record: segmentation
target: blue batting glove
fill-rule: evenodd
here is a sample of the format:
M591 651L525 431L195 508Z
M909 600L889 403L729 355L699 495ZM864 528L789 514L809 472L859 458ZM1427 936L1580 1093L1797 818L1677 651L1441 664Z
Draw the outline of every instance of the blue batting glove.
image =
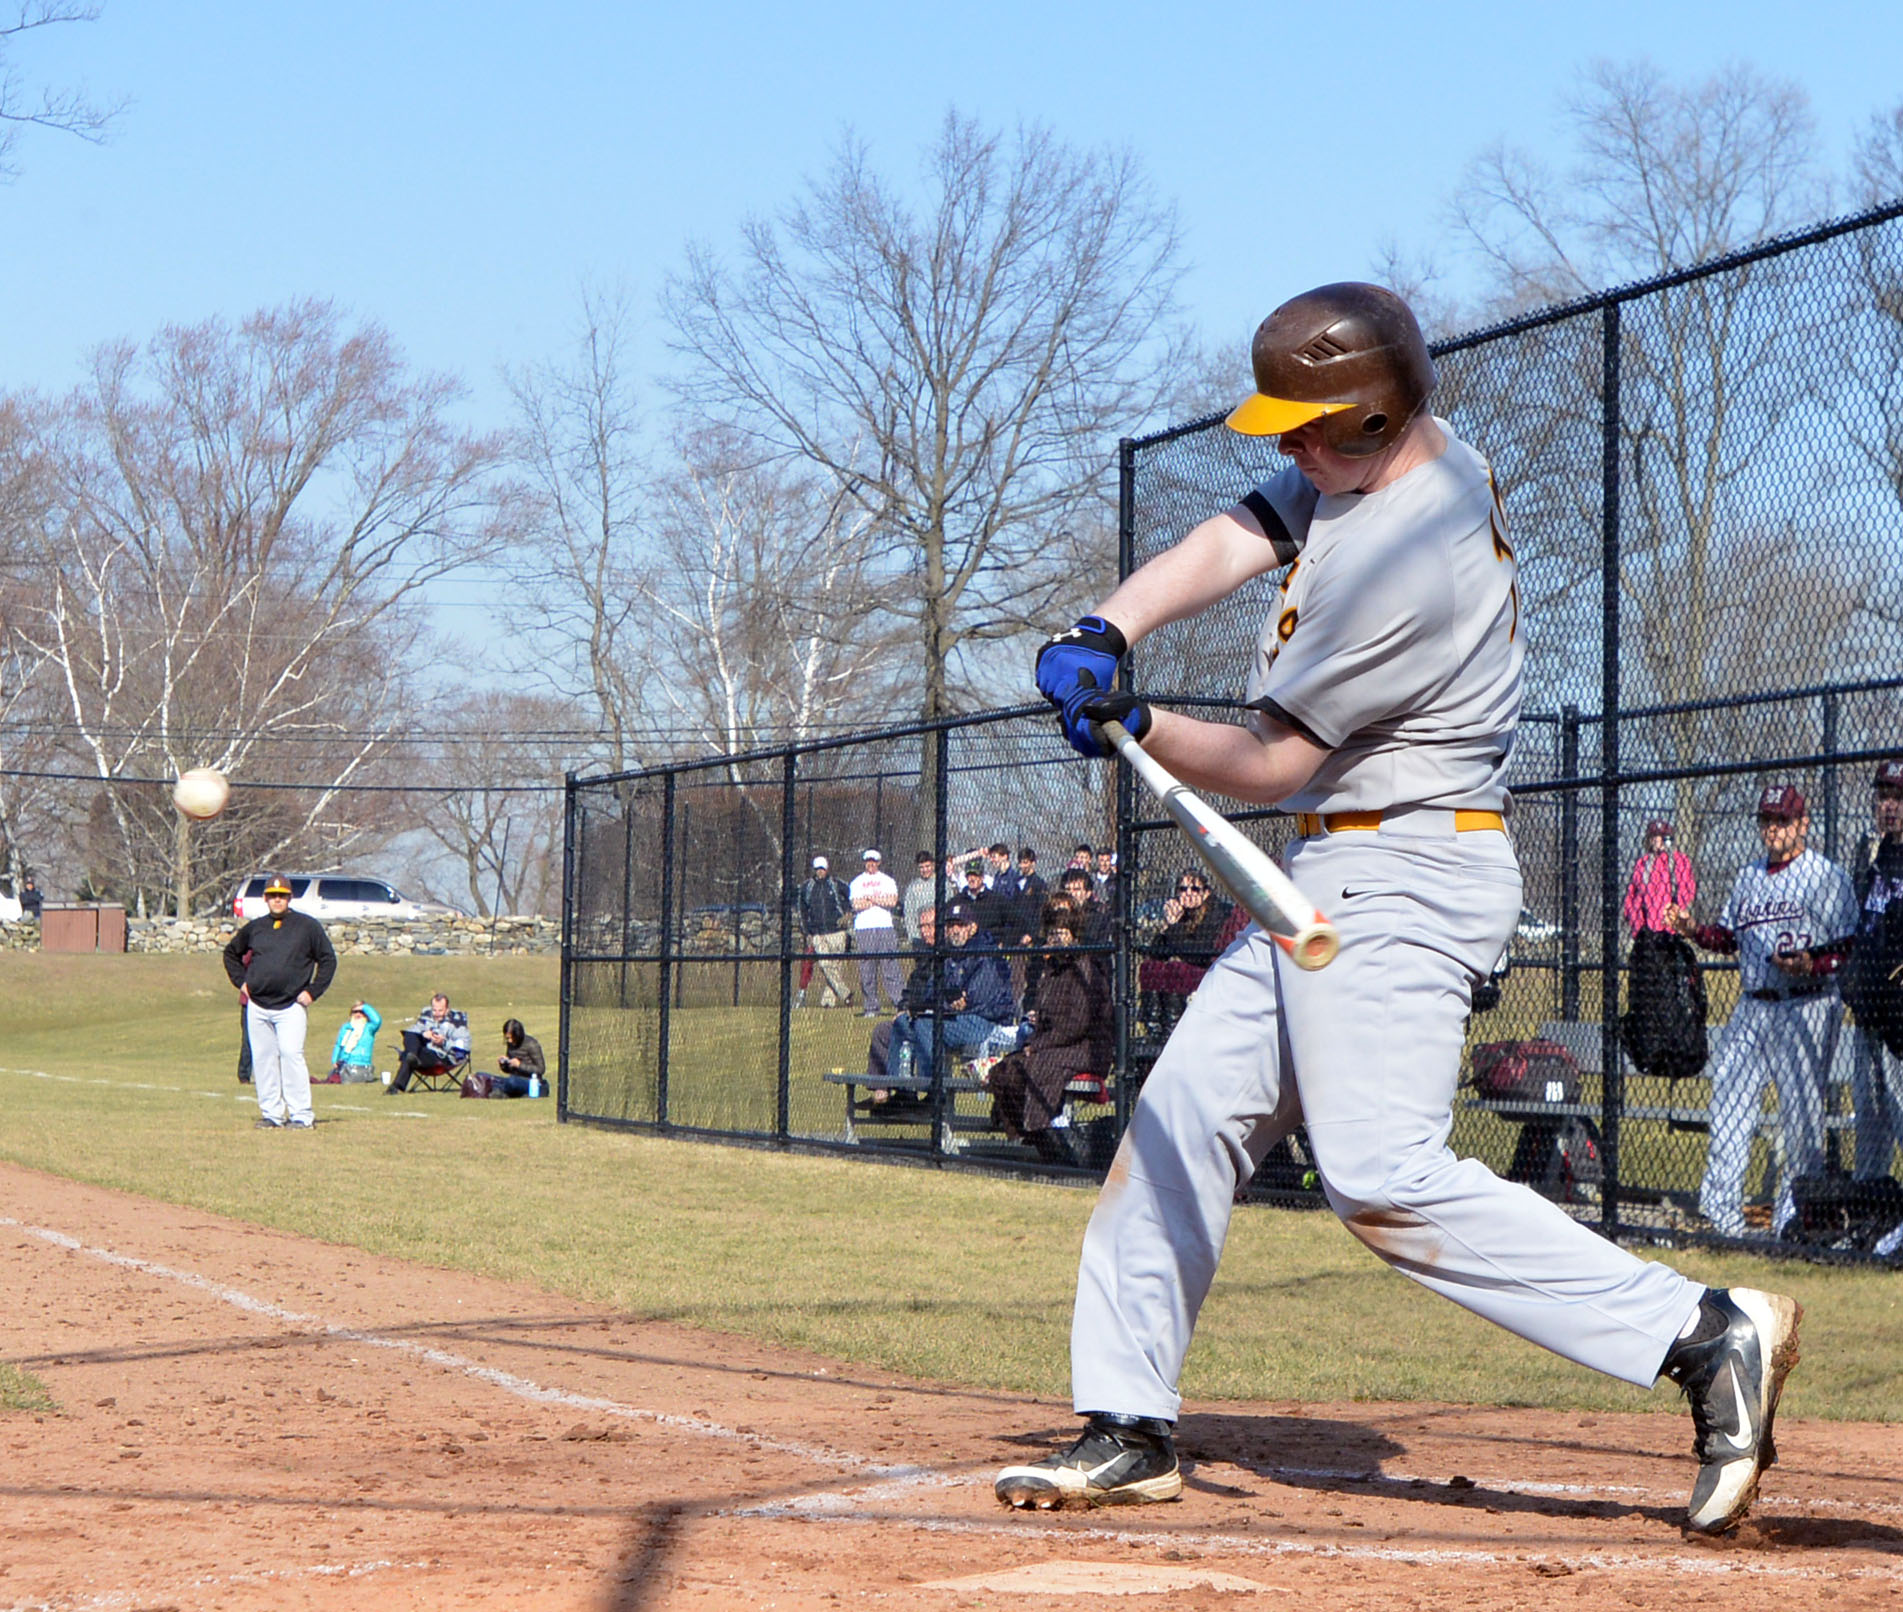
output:
M1035 667L1036 683L1041 694L1061 712L1068 698L1082 686L1105 690L1114 686L1120 659L1129 648L1121 629L1094 614L1080 619L1075 625L1047 641L1039 650ZM1081 674L1090 673L1091 683L1083 684Z
M1081 684L1063 704L1061 724L1067 742L1082 756L1101 760L1114 752L1100 736L1097 724L1113 720L1121 722L1134 739L1141 741L1152 725L1151 711L1146 703L1133 694L1097 688L1092 680ZM1091 678L1087 670L1081 677Z

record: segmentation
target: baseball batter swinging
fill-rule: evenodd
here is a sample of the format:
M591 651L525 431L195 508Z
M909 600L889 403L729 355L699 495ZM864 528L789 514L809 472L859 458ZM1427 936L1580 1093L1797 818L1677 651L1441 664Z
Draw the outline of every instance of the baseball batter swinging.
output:
M1211 967L1147 1080L1084 1237L1072 1337L1073 1402L1088 1424L1069 1451L1000 1472L997 1496L1016 1507L1174 1499L1183 1485L1173 1444L1180 1369L1221 1252L1236 1191L1271 1147L1303 1120L1330 1204L1360 1241L1420 1283L1556 1353L1642 1386L1670 1376L1691 1400L1700 1468L1689 1503L1692 1528L1721 1531L1742 1518L1773 1455L1772 1422L1782 1382L1797 1358L1798 1305L1782 1295L1709 1289L1605 1241L1541 1197L1447 1147L1472 987L1500 961L1521 908L1521 876L1505 826L1505 768L1520 710L1525 636L1513 553L1487 461L1423 408L1436 380L1430 356L1407 304L1382 288L1346 282L1309 291L1276 309L1253 338L1256 391L1228 419L1233 430L1276 437L1292 464L1132 575L1096 610L1040 650L1036 679L1079 753L1104 755L1095 724L1115 717L1186 784L1300 813L1286 871L1340 929L1342 950L1330 968L1305 974L1252 926ZM1112 690L1122 654L1149 631L1200 612L1259 574L1290 567L1264 628L1248 685L1249 726L1197 721Z

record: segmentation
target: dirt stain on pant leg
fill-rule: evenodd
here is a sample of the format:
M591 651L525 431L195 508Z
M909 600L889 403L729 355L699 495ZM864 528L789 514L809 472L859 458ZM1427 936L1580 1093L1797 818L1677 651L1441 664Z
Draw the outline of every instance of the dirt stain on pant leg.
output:
M1361 1241L1386 1262L1396 1265L1435 1269L1445 1246L1445 1235L1439 1228L1415 1212L1395 1207L1358 1209L1342 1216L1344 1225Z

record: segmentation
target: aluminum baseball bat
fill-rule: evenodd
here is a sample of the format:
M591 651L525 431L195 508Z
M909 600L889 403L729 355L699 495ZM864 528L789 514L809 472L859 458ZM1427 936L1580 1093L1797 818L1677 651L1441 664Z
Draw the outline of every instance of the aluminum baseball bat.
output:
M1338 953L1340 939L1334 926L1300 892L1279 866L1202 798L1178 780L1156 759L1147 754L1119 721L1100 723L1099 730L1174 818L1208 868L1289 955L1298 968L1311 971L1325 967Z

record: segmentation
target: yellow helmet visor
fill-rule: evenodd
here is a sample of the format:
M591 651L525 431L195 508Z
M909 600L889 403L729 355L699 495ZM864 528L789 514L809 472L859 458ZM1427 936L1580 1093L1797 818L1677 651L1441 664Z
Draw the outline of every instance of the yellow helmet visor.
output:
M1227 427L1240 433L1256 436L1278 435L1298 428L1313 420L1356 406L1350 402L1318 403L1277 398L1258 392L1250 396L1227 416Z

